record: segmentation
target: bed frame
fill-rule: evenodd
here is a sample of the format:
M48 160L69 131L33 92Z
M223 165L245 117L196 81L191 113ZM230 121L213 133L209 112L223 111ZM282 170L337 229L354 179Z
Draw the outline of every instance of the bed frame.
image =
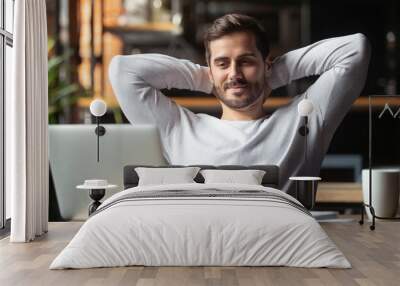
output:
M231 170L240 170L251 169L262 170L267 171L263 178L262 183L263 186L275 188L279 189L279 167L275 165L253 165L249 166L231 165L222 165L218 166L206 165L191 165L187 166L179 165L159 166L149 165L128 165L124 167L124 173L123 177L124 185L124 189L135 187L138 185L139 178L138 175L134 169L137 167L147 167L151 168L160 167L166 168L187 167L194 166L199 167L202 169L208 169ZM200 173L193 179L198 183L204 183L204 179Z

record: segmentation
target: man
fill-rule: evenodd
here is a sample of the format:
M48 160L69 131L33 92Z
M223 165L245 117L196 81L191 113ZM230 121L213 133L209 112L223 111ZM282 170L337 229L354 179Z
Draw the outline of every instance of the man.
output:
M131 123L154 124L158 126L164 150L164 155L170 164L210 164L214 165L231 164L247 165L260 164L274 164L280 167L280 186L283 191L292 193L293 187L288 177L298 175L315 176L319 174L321 164L334 132L360 93L365 82L370 52L368 41L362 34L358 34L324 40L290 52L275 59L272 63L267 60L269 52L268 40L262 27L251 17L235 14L228 14L216 20L205 35L206 56L208 67L203 67L188 61L157 54L148 54L114 57L111 63L109 72L110 80L123 112ZM162 94L159 89L172 88L196 90L214 94L221 104L223 113L221 119L204 114L196 114L185 108L180 106ZM278 109L268 117L264 112L263 105L271 90L288 84L294 80L313 75L320 75L317 81L304 93L293 98L290 103ZM308 153L307 162L303 161L304 139L298 131L303 124L297 110L298 102L306 96L313 102L314 112L309 116Z

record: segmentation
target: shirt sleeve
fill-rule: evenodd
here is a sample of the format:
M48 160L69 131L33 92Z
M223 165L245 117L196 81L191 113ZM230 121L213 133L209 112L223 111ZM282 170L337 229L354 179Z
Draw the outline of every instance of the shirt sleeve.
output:
M162 135L168 135L174 124L179 121L183 108L179 106L172 100L160 92L160 89L166 89L175 88L202 91L210 94L212 89L212 85L208 77L206 68L187 60L183 60L160 54L137 54L139 55L117 56L113 57L109 69L109 78L115 94L122 110L127 118L131 123L144 124L152 124L158 127Z
M308 46L295 50L275 59L272 66L272 72L269 82L272 89L285 85L296 79L314 75L320 75L317 81L306 91L308 98L312 100L316 109L322 114L324 135L330 140L341 121L350 108L352 104L359 95L363 88L367 73L370 56L370 46L366 37L362 34L357 34L333 38L320 41Z

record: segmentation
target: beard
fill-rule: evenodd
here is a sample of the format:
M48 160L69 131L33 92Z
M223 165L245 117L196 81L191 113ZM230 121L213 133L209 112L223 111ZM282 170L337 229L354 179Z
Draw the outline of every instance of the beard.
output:
M234 109L243 109L249 107L254 104L258 99L264 95L263 88L265 87L260 83L249 83L243 79L236 79L226 83L221 86L215 88L215 96L228 107ZM231 88L236 87L241 87L243 86L246 88L241 92L237 93L232 96L227 94Z

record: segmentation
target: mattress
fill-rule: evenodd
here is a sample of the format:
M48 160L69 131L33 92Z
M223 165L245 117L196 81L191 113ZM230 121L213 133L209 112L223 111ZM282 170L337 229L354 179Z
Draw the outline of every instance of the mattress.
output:
M185 184L142 186L131 188L116 194L104 201L97 211L85 222L75 236L50 265L50 269L109 267L137 265L152 266L277 266L351 268L350 264L343 254L330 239L318 223L302 205L292 197L274 188L254 185L230 184L207 184L191 183Z

